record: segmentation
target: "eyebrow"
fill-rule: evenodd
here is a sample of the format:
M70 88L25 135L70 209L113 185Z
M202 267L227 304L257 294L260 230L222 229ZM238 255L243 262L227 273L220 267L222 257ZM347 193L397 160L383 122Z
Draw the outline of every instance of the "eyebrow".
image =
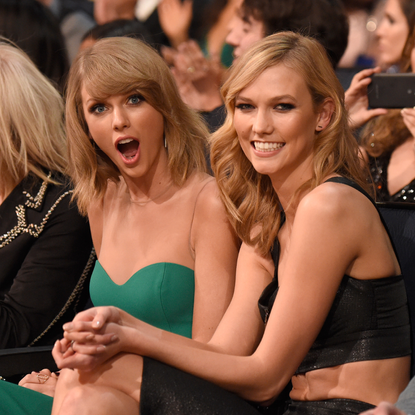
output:
M288 94L284 94L282 95L274 96L269 99L269 101L282 101L288 99L296 102L297 101L292 95ZM239 94L235 97L235 101L239 100L238 99L246 101L251 101L253 100L249 98Z

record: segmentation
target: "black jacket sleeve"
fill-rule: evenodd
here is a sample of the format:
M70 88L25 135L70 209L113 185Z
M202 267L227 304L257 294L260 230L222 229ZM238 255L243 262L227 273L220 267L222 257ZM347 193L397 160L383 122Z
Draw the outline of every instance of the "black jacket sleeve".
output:
M75 204L70 202L71 194L67 194L61 198L48 218L48 211L41 212L27 211L26 216L27 224L37 224L39 228L43 225L41 233L36 237L27 232L21 233L7 246L0 250L0 274L2 267L1 263L11 263L18 266L17 271L13 271L14 275L0 276L11 281L9 289L4 293L0 302L0 348L20 347L29 345L56 319L53 329L54 333L52 337L49 329L45 338L49 339L48 343L52 344L54 340L62 336L62 318L55 319L68 302L78 282L90 256L92 245L89 227L86 219L80 216ZM63 313L67 321L74 317L75 311ZM44 207L50 211L50 205ZM55 197L55 203L59 199Z

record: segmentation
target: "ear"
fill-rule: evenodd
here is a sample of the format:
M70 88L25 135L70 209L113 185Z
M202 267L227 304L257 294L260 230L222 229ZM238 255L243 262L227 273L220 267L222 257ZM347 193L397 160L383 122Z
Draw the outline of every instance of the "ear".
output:
M333 113L335 108L334 102L332 98L326 98L322 104L320 106L319 110L317 114L318 115L317 120L316 126L315 128L316 132L319 132L325 129L330 122Z

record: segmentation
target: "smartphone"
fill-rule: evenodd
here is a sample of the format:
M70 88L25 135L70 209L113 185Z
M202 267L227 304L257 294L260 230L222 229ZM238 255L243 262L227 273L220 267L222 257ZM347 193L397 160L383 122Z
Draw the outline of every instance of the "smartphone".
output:
M374 108L406 108L415 106L415 74L411 73L407 73L387 74L382 73L372 75L372 81L368 87L368 93L369 107Z

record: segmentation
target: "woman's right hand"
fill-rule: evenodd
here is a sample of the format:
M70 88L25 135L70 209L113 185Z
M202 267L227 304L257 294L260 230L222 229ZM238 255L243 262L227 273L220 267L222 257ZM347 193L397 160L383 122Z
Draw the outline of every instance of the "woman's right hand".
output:
M119 343L119 336L122 326L126 325L122 318L120 310L115 307L96 307L84 311L76 315L73 321L64 325L64 338L56 342L52 352L52 354L59 368L77 368L87 370L108 359L120 352Z
M193 15L193 0L184 0L183 2L179 0L162 0L158 6L158 10L159 22L164 32L169 39L172 46L176 48L184 41L188 40L188 33Z
M51 371L47 369L43 369L39 372L32 372L21 379L18 385L41 393L49 396L54 397L55 390L58 378L58 374Z
M350 86L345 93L345 104L349 114L349 123L352 128L358 128L371 119L379 115L383 115L387 113L387 110L382 108L368 109L369 103L368 104L367 88L371 81L371 76L375 73L380 73L380 67L375 67L377 68L366 69L359 72L354 76L350 85Z

